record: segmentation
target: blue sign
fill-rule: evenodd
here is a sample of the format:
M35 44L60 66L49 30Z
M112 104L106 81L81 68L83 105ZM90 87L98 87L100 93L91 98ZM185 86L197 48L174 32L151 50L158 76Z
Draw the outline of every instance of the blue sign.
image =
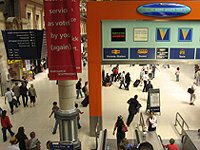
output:
M194 50L196 49L192 48L170 48L170 59L194 59Z
M196 51L196 59L200 59L200 48L197 48Z
M178 41L181 42L191 42L192 40L192 28L179 28L178 31Z
M170 28L157 28L156 31L156 41L161 42L170 41Z
M112 60L113 58L113 60L124 59L128 59L128 48L104 48L103 51L103 59L108 59Z
M141 14L146 16L161 17L173 17L182 16L190 13L191 9L190 7L180 4L174 3L152 3L150 4L146 4L141 6L137 8L137 11Z
M155 48L130 48L130 59L155 59Z

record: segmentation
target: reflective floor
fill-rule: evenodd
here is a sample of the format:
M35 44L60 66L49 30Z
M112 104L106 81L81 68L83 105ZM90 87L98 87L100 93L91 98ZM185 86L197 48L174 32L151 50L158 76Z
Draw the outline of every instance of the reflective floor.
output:
M199 114L200 110L200 103L199 98L200 94L199 87L197 87L195 105L189 105L190 96L187 92L187 88L190 87L194 79L194 65L179 65L181 71L180 78L180 82L175 82L175 72L177 65L171 65L170 68L164 68L161 64L156 71L156 77L152 81L153 86L160 89L161 115L157 115L158 120L157 133L164 139L168 139L172 137L175 139L181 139L174 127L175 117L176 112L179 112L188 124L191 129L198 129L200 126ZM8 114L13 125L13 132L17 132L18 127L23 126L28 137L31 131L35 131L38 138L42 144L42 150L45 149L45 144L47 140L59 141L58 131L55 135L52 134L52 130L54 123L54 119L49 117L53 101L58 101L58 90L55 81L49 81L47 77L47 70L45 73L41 73L36 76L36 80L29 82L34 84L38 96L36 106L32 107L24 108L21 106L14 111L14 115ZM118 115L122 115L126 120L128 113L128 107L127 100L136 94L139 94L138 100L142 105L141 112L145 112L147 100L147 93L142 92L142 86L135 88L132 86L134 81L139 78L139 74L142 67L138 65L133 66L127 65L120 65L119 70L121 72L123 71L130 72L132 81L130 86L130 90L119 89L119 83L115 82L111 87L102 87L103 103L102 101L103 109L103 128L108 129L108 138L113 139L117 138L112 133L115 122ZM95 149L95 138L89 136L89 107L85 108L80 106L80 109L85 113L81 115L81 123L82 127L79 131L79 138L81 141L83 150ZM126 136L129 140L134 138L134 130L139 121L139 115L136 115L132 123ZM2 150L6 149L9 144L8 140L5 144L0 134L0 149ZM87 79L87 67L83 69L83 73L78 76L83 78L83 84ZM8 105L4 105L4 97L0 97L0 107L9 111ZM112 67L106 64L105 68L106 72L111 73ZM82 99L75 100L76 102L80 104ZM9 140L10 136L7 132ZM147 117L144 113L145 119Z

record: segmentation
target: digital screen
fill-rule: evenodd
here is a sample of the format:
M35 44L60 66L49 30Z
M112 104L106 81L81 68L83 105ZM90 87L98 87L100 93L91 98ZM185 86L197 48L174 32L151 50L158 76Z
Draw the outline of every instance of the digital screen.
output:
M9 60L13 60L32 59L40 59L41 57L41 53L43 38L43 30L4 30L6 31L2 31L3 38L5 46L7 52L7 56Z
M168 59L168 48L157 48L156 51L156 59Z
M112 28L111 31L111 41L116 41L114 42L119 41L126 41L126 29L124 28Z

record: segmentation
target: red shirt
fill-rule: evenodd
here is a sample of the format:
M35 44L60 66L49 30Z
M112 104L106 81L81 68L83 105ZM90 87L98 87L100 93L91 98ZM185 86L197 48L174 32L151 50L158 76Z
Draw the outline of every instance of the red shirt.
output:
M176 144L168 144L164 146L169 150L179 150L179 149Z
M10 120L8 116L4 116L6 117L3 119L1 117L1 122L2 128L5 128L10 127L11 129L12 125L10 122Z

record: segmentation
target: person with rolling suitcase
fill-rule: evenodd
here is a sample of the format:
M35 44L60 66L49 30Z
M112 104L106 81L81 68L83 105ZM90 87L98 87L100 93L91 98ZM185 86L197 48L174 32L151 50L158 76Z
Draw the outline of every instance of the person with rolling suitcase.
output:
M133 84L134 87L138 87L139 83L140 85L140 80L138 78Z
M88 97L87 95L81 103L83 107L87 107L87 106L89 103L89 94Z

